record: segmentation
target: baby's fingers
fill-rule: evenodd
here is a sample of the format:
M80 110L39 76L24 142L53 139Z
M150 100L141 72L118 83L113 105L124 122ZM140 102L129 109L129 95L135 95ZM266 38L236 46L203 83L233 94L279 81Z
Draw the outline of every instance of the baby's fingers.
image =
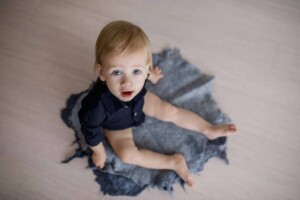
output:
M156 72L161 73L163 71L159 68L157 67L155 68Z
M100 158L96 156L95 155L94 153L92 157L93 163L94 163L96 167L102 169L104 167L105 159L104 158Z
M104 162L100 161L99 161L95 163L95 166L98 168L102 169L104 166Z

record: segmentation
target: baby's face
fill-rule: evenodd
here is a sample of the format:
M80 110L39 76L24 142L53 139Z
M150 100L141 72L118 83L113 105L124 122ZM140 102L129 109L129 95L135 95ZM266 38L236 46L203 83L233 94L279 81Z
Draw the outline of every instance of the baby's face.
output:
M107 86L112 94L122 101L125 102L131 101L142 89L148 74L149 68L149 63L147 63L148 58L146 50L140 50L133 53L127 53L126 51L119 55L113 56L108 56L103 59L102 65L99 70L99 77L101 80L106 82Z

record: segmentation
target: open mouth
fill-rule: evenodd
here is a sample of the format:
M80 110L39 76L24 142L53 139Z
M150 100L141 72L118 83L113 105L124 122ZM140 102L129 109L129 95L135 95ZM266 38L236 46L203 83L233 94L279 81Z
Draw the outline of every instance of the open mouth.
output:
M121 96L127 98L131 97L133 93L133 91L127 91L125 92L121 92Z

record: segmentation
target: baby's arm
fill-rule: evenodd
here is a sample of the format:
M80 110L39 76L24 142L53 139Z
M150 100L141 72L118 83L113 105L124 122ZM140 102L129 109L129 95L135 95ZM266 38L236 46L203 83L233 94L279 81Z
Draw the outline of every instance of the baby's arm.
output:
M198 115L190 111L185 109L179 108L165 101L162 101L158 96L148 91L145 97L145 102L143 110L147 116L151 116L163 121L171 122L180 127L190 130L203 133L207 138L212 140L220 137L227 136L235 134L237 130L235 125L231 124L220 125L218 126L214 126L202 118Z
M152 66L154 67L149 70L149 75L148 80L153 84L155 84L164 76L161 69L157 66Z
M92 157L93 163L94 163L96 167L103 168L105 163L106 157L106 155L104 147L102 143L102 141L104 138L104 134L102 130L101 123L103 121L104 115L99 108L100 107L92 107L92 108L87 105L92 99L85 100L87 99L84 99L82 105L82 106L78 114L79 114L79 119L81 127L81 130L85 138L86 143L87 143L92 150L93 152Z
M106 153L103 145L102 142L97 145L92 147L90 145L90 149L91 148L93 152L92 157L93 163L94 163L96 167L101 168L103 168L105 164L106 158Z

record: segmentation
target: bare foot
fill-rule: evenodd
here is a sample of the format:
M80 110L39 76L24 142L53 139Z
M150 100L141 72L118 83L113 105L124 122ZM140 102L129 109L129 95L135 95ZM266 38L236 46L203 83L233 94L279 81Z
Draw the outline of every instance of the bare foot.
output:
M209 131L207 135L206 134L207 138L211 140L216 139L220 137L229 136L237 134L237 129L235 125L233 124L223 124L225 125L220 125L212 126Z
M155 84L164 76L162 71L158 66L154 66L152 67L154 68L150 69L149 74L150 74L148 80L149 78L149 81L153 84Z
M174 169L179 176L185 181L188 186L193 187L194 185L194 181L188 168L184 156L180 154L174 154L175 162L175 169Z

